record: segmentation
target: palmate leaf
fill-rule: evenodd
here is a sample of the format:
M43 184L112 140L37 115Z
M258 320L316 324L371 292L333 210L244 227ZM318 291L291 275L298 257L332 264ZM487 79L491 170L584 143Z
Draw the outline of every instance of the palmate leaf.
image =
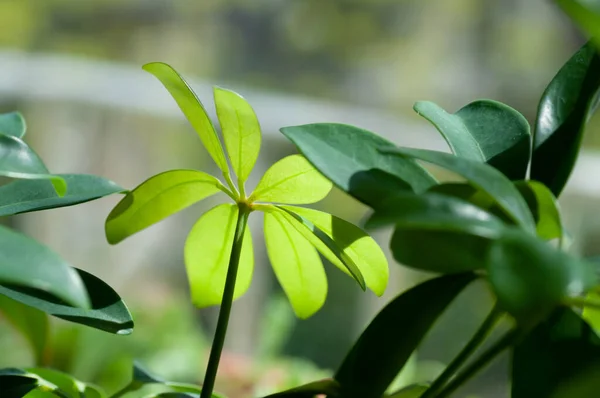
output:
M268 256L276 276L298 317L304 319L308 318L321 308L325 301L327 293L327 280L323 265L317 251L313 246L279 211L264 211L264 232Z
M320 173L301 155L292 155L284 158L273 164L265 173L257 185L254 191L248 200L260 202L274 202L296 204L305 204L314 203L322 199L329 193L332 188L332 183Z
M357 226L331 214L312 209L294 206L282 205L280 207L296 214L307 220L330 238L341 251L345 255L354 263L363 276L366 286L378 296L382 296L388 284L389 270L387 258L377 243L367 233ZM321 246L317 248L322 255L344 272L350 273L339 257L326 248Z
M154 176L144 182L126 195L115 207L108 216L105 225L106 236L109 243L115 244L134 234L195 203L225 189L218 179L206 173L193 170L172 170Z
M144 65L143 69L154 75L164 86L175 100L187 119L196 131L206 149L217 165L225 174L229 174L229 170L222 146L214 127L202 104L196 95L184 79L170 66L164 63L155 62Z
M238 179L238 185L242 186L247 179L256 162L259 154L261 143L261 132L259 123L255 114L252 108L245 99L235 92L221 88L215 86L214 91L214 97L216 110L225 144L233 169Z
M193 303L199 308L220 304L222 300L239 210L235 204L221 204L208 211L196 222L187 238L185 245L185 262ZM237 274L234 298L238 298L246 292L251 283L254 261L252 239L250 230L246 228L242 246L242 250Z
M514 109L502 103L490 100L478 100L467 105L451 115L434 103L427 101L417 102L414 107L415 111L433 124L443 136L456 156L488 163L504 173L510 180L524 179L526 174L530 159L531 143L530 127L524 116Z
M26 132L26 123L24 118L20 112L12 112L10 113L0 114L0 134L7 135L19 138L23 138Z

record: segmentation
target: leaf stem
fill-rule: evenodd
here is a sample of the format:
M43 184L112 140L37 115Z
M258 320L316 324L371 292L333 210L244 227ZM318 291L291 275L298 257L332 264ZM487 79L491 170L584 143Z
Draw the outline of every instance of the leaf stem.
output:
M475 361L470 364L444 387L435 396L435 398L447 398L466 382L471 379L474 375L488 365L498 355L517 341L522 335L522 330L515 328L502 335L504 336L481 354Z
M235 196L239 197L239 193L233 182L233 181L229 172L223 172L223 175L228 186L230 190ZM234 198L234 200L237 200L237 198Z
M248 217L251 210L244 202L238 204L239 212L229 264L216 330L210 353L206 372L203 384L200 398L211 398L213 391L220 359L223 348L232 306L233 298L244 234L247 224Z
M440 375L425 392L420 398L429 398L436 397L436 393L447 383L463 364L466 362L485 340L496 325L503 313L499 308L495 305L489 314L475 333L471 339Z

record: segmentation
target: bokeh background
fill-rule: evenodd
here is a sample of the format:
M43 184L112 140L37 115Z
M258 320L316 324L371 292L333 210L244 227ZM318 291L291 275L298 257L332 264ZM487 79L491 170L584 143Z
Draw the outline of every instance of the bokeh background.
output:
M250 187L270 164L296 149L277 132L279 127L314 122L344 122L372 130L401 145L449 150L433 128L411 111L413 102L428 99L453 112L475 99L489 98L509 103L533 122L538 101L547 82L585 40L549 0L174 0L0 0L0 113L19 109L29 122L27 140L53 171L101 174L130 189L152 175L175 167L217 171L192 130L162 85L140 67L147 62L163 60L187 77L213 117L211 85L226 86L244 95L253 106L263 127L263 148ZM126 381L133 357L162 376L182 381L201 382L217 310L195 310L189 303L182 253L185 238L196 218L222 198L209 199L113 247L107 244L102 230L105 217L120 198L115 196L75 207L17 216L3 221L51 246L72 264L97 274L116 288L130 306L137 322L132 336L113 336L56 321L47 364L114 390ZM235 305L218 387L233 398L256 396L330 375L367 323L389 299L428 276L399 266L390 256L391 279L387 294L381 299L359 291L350 279L328 266L330 287L326 307L307 321L296 321L270 269L262 241L260 217L251 217L257 266L250 291ZM399 376L396 386L433 377L469 338L488 309L490 299L485 286L475 285L462 294L431 332L415 356ZM572 249L586 255L600 254L600 221L598 217L600 124L597 116L591 123L578 166L561 203L575 241ZM501 359L460 393L466 397L507 397L507 359ZM30 365L32 360L25 343L0 317L0 366ZM316 206L356 223L364 219L368 209L336 190ZM373 235L387 252L389 230Z

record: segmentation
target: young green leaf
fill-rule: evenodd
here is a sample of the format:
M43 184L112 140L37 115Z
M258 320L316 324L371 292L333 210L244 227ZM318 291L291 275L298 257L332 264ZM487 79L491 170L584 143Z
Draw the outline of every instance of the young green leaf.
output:
M222 146L214 127L201 102L186 81L170 66L164 63L159 62L155 62L144 65L143 69L154 75L166 88L177 103L183 113L197 133L208 152L218 166L225 174L229 174L229 170Z
M0 285L0 294L31 307L38 309L46 313L62 319L112 333L124 335L130 334L134 325L132 317L127 307L116 292L108 285L98 278L82 270L74 269L81 280L91 300L91 309L85 309L69 306L62 303L42 292L29 289L25 290L14 286Z
M193 303L200 308L220 304L222 300L239 210L237 206L232 204L221 204L208 211L196 222L187 238L185 245L185 262ZM235 289L234 298L238 298L245 293L250 286L254 264L252 240L249 229L246 228L244 236Z
M47 316L42 312L34 308L25 305L0 294L0 314L19 331L28 342L34 355L36 365L42 363L49 334L49 325Z
M387 305L371 322L343 361L334 378L340 383L342 396L349 398L380 398L405 364L430 328L451 302L475 277L470 272L465 274L447 275L424 282L403 293Z
M600 309L590 306L585 306L582 313L582 317L596 332L596 333L600 334ZM594 291L590 291L586 296L586 300L595 303L600 303L600 294Z
M49 174L48 170L37 154L18 137L0 134L0 176L18 179L49 179L59 196L63 196L66 192L67 188L65 181L59 176Z
M453 152L459 157L486 162L503 172L509 179L513 180L525 178L529 162L531 147L531 137L529 124L523 115L514 109L497 101L487 100L479 100L466 105L454 114L450 114L434 103L427 101L417 102L414 107L415 111L433 124L446 140Z
M386 153L395 154L399 156L417 159L437 165L458 174L466 179L474 186L484 191L494 198L499 205L520 225L527 230L535 232L535 223L526 202L512 183L500 172L496 169L484 163L467 159L461 158L451 154L436 151L405 148L388 149L380 149Z
M600 5L597 1L591 0L556 0L557 3L568 16L585 32L596 41L598 48L600 48Z
M271 211L264 211L264 232L268 256L276 276L298 317L304 319L308 318L321 308L325 301L327 293L327 280L323 265L316 250L306 238L279 212Z
M27 374L34 375L54 385L65 395L70 398L79 398L85 390L85 385L66 373L60 372L52 369L42 368L26 368L25 370Z
M544 184L532 180L516 182L515 184L527 202L535 219L537 227L537 235L544 240L549 240L557 238L562 241L563 229L559 207L557 200L549 189Z
M597 393L598 382L597 373L594 381L595 387L592 395L575 393L569 394L563 394L567 391L577 391L584 380L579 379L590 367L599 365L600 351L600 339L582 319L569 308L557 309L548 319L543 321L521 342L514 349L512 357L512 398L563 398L592 397Z
M542 241L519 230L505 231L501 238L494 241L491 245L486 263L488 274L488 279L502 309L513 315L522 326L529 326L534 325L548 315L568 298L582 294L598 282L592 265L554 248Z
M560 70L547 87L539 103L534 139L531 172L531 179L542 182L558 197L566 184L577 159L586 123L595 110L594 99L600 88L600 56L596 47L590 41L571 57Z
M382 147L394 148L394 144L366 130L347 125L330 123L322 123L282 128L280 131L297 146L301 153L324 175L341 189L371 207L376 208L380 202L393 195L399 190L413 190L421 193L438 182L427 171L411 159L401 158L380 153L378 149Z
M220 191L226 191L222 184L214 177L203 172L192 170L172 170L154 176L144 182L126 195L115 207L108 216L105 225L106 236L109 243L115 244L136 233L162 220L167 217L184 209Z
M338 382L333 379L325 379L310 383L284 391L269 395L263 398L311 398L317 395L325 395L329 398L334 398L338 396L340 387Z
M329 237L342 252L344 256L353 262L363 276L366 286L378 296L383 295L387 286L389 274L388 262L385 255L377 243L367 233L357 226L331 214L312 209L293 206L279 206L290 211L308 221ZM341 270L348 273L346 268L337 257L323 248L317 247L324 256Z
M52 295L74 306L89 309L90 303L85 287L76 271L51 250L34 240L5 227L0 226L0 241L2 245L0 252L0 284L7 284L29 289L35 289Z
M301 155L290 155L278 161L267 170L259 182L256 188L250 197L248 201L289 203L296 204L307 204L317 202L325 197L330 191L332 187L332 183L320 173Z
M214 91L214 97L216 110L225 144L233 169L238 179L238 183L241 187L247 179L256 162L259 154L261 143L261 135L260 126L256 116L251 106L245 99L235 92L221 88L215 86Z
M25 120L20 112L12 112L10 113L0 114L0 134L7 135L19 138L23 138L26 132L26 124Z
M68 192L63 196L58 195L50 182L46 180L17 180L4 185L0 186L0 216L4 216L22 213L69 206L93 200L117 193L125 192L125 189L111 181L98 176L81 174L59 174L55 176L62 178L68 186Z

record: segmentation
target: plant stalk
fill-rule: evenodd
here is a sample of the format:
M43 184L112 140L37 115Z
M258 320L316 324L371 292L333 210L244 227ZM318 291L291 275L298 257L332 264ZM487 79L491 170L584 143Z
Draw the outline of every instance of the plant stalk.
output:
M218 318L217 325L210 353L206 372L201 393L200 398L211 398L215 383L218 368L227 330L232 306L235 287L244 234L247 224L250 208L244 203L238 203L239 213L235 231L234 238L223 295Z
M475 333L471 339L459 353L446 368L443 372L430 386L420 398L431 398L436 397L436 393L447 383L458 370L472 355L476 351L489 335L498 322L502 315L502 311L495 305L489 314Z
M435 398L447 398L452 394L460 387L474 376L478 372L491 363L494 358L517 341L522 335L521 330L515 328L504 334L504 336L485 351L474 361L470 364L435 395Z

